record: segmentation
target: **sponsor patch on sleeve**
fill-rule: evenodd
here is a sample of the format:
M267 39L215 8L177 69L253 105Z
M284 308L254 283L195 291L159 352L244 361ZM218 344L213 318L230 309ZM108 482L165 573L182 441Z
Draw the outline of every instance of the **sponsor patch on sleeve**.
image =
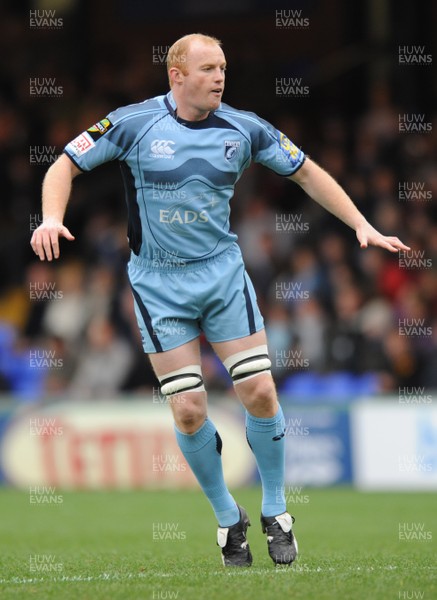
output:
M106 118L95 124L86 131L91 136L93 140L97 140L103 135L109 131L113 126L112 122Z
M280 162L286 162L294 166L298 166L302 159L303 154L301 150L284 134L279 132L279 146L280 150L278 158L283 160Z
M69 143L67 147L74 153L77 158L88 152L91 148L95 146L95 143L91 137L86 131L77 137Z

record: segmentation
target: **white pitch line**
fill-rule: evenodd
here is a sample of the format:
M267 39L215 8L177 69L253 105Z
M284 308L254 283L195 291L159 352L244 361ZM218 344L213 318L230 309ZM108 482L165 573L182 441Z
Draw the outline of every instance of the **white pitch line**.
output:
M291 566L286 565L274 567L273 565L271 569L255 569L251 568L243 569L234 569L226 571L214 571L214 575L224 574L228 576L248 576L251 574L255 574L264 575L274 573L321 573L341 571L341 572L350 571L367 571L365 572L388 570L395 570L399 568L393 565L389 565L376 567L371 566L367 567L363 567L359 566L355 567L350 567L339 569L335 567L317 567L311 568L306 565L299 565L295 564Z
M285 567L256 569L252 568L238 569L225 569L218 571L211 571L210 575L221 575L235 577L249 577L253 575L258 575L285 574L290 575L302 573L353 572L361 571L362 572L389 571L397 570L399 566L393 565L387 565L363 567L360 566L344 568L328 567L319 567L311 568L304 564L296 564L290 567L286 566ZM180 577L180 573L173 573L163 572L159 573L147 572L141 572L137 573L127 573L123 574L115 573L104 573L94 576L93 575L87 576L83 575L69 576L65 575L58 577L49 578L43 577L37 578L15 577L8 579L0 579L0 585L8 585L15 584L19 585L43 583L63 583L105 581L120 581L140 579L167 578ZM419 570L429 570L434 571L436 567L428 566L424 566Z
M142 573L129 573L121 575L117 574L102 573L102 574L95 576L84 576L80 575L74 576L64 576L49 578L42 577L38 578L24 578L14 577L10 579L0 579L0 585L9 584L24 584L47 583L60 583L64 582L68 583L75 582L100 581L123 581L129 579L140 579L148 577L150 574Z

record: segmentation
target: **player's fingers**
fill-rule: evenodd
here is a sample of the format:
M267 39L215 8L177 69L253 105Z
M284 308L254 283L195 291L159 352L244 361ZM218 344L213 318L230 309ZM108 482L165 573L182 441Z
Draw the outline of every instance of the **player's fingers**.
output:
M35 231L32 235L31 239L30 244L33 250L37 255L38 253L36 246L36 236Z
M41 233L37 231L35 231L32 237L31 244L34 251L41 261L45 260L45 254L44 249L42 244Z
M53 259L52 248L52 243L50 234L48 232L44 232L42 235L42 245L44 249L47 260L50 261Z
M54 258L58 259L60 254L59 239L61 235L72 242L75 238L67 228L61 225L62 226L50 227L45 228L42 226L33 233L31 240L31 246L37 256L42 260L46 259L50 261Z
M400 250L410 250L410 248L401 242L398 237L393 236L389 237L378 234L370 237L360 231L357 231L357 237L360 243L360 248L367 248L369 244L381 247L391 252L397 252Z
M390 237L388 238L387 238L390 244L398 250L410 250L411 248L403 243L399 238L395 237Z
M402 243L398 238L394 237L382 237L382 239L378 241L375 245L377 245L390 251L394 253L400 250L409 250L410 248Z
M399 248L387 242L383 247L384 247L388 250L393 253L395 253L399 252Z
M59 258L59 235L58 231L53 231L53 230L49 232L50 244L50 249L53 250L53 255L55 259ZM51 258L48 259L51 260Z

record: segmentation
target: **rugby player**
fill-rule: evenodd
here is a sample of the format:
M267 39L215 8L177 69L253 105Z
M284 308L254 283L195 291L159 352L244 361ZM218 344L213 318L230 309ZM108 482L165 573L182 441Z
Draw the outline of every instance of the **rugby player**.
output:
M298 184L314 200L354 230L361 249L373 244L394 252L409 249L396 237L386 237L372 227L333 178L306 155L283 133L253 113L239 110L222 103L225 81L226 60L218 39L193 33L177 40L168 52L167 63L170 91L166 94L116 110L72 140L44 177L42 205L43 223L33 232L31 246L41 260L59 258L59 238L75 239L63 223L73 178L111 160L120 162L128 210L128 236L131 252L128 274L144 348L159 381L161 393L170 399L178 445L212 506L218 523L217 539L225 566L250 566L252 557L246 534L250 517L231 495L224 480L221 457L222 440L207 412L207 398L202 376L199 335L203 332L232 378L236 393L246 412L246 438L255 457L262 484L261 526L274 564L292 564L298 550L293 528L294 518L287 512L284 491L284 419L271 375L266 336L252 283L246 273L236 236L229 227L230 202L236 182L253 160ZM165 324L178 322L178 332Z

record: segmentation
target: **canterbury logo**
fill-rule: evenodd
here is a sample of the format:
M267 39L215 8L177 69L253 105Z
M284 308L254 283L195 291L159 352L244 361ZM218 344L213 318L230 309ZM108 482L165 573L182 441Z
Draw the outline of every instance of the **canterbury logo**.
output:
M151 144L151 150L153 154L160 156L168 156L173 155L176 151L171 147L176 143L171 140L164 140L154 139Z

